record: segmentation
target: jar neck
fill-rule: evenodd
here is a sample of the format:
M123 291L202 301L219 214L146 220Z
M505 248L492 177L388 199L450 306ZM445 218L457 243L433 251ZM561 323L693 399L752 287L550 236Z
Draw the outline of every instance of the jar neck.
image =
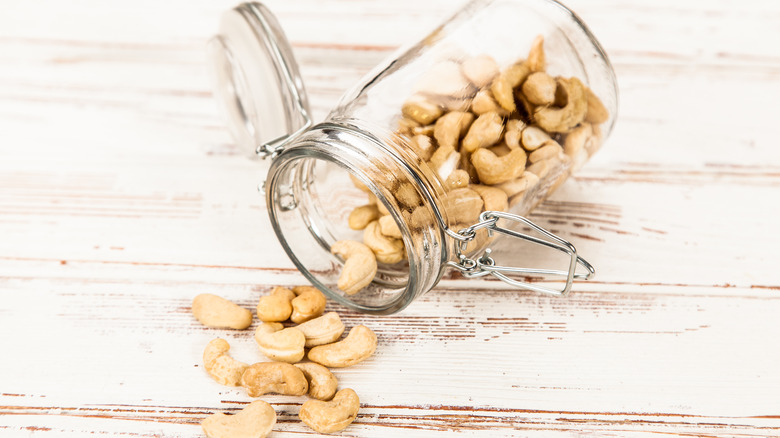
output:
M444 189L429 169L416 157L408 152L403 139L376 126L369 126L351 119L331 119L327 122L316 125L286 146L281 154L272 163L267 184L267 197L268 209L274 229L285 250L302 273L311 281L324 289L336 300L343 304L369 313L386 314L397 312L434 287L442 276L452 252L452 242L446 235L434 207L440 208ZM408 261L408 275L405 288L394 301L377 306L362 304L355 298L345 296L318 280L287 242L287 237L281 225L279 212L284 208L278 196L281 186L289 182L290 172L284 169L295 167L295 163L306 159L322 160L339 166L361 180L392 215L401 231ZM326 249L334 243L318 236L317 241ZM327 223L309 230L328 228ZM324 232L323 236L332 236L336 234Z

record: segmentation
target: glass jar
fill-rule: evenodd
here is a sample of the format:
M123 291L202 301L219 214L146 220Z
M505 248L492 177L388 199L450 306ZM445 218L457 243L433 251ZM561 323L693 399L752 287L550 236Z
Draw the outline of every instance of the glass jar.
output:
M397 312L434 287L449 268L471 277L490 275L521 288L560 295L569 293L574 278L588 278L595 272L570 243L542 229L522 217L560 185L600 147L614 125L617 103L616 77L605 53L579 17L554 0L480 0L471 2L418 43L390 57L347 93L321 124L312 124L305 91L290 47L273 15L259 3L245 3L223 15L220 33L209 43L219 93L237 141L270 163L264 187L268 211L276 235L293 263L312 283L336 301L365 312L383 314ZM566 269L501 266L489 247L498 233L562 253ZM565 281L559 290L526 280L529 275L561 275ZM513 244L509 250L529 251ZM578 264L585 268L583 273L575 272Z

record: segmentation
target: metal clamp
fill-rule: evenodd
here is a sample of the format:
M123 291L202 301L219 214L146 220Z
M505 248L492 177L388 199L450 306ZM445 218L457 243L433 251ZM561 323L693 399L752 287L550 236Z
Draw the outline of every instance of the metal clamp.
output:
M524 217L504 212L494 211L484 211L479 218L480 222L455 232L446 227L446 233L457 240L457 262L449 261L448 265L460 271L462 275L468 278L482 277L487 275L491 275L513 286L538 292L558 296L567 296L571 290L573 279L590 279L596 273L592 265L578 255L575 247L570 243L546 230ZM566 270L554 270L505 266L497 265L495 260L491 256L492 251L489 247L479 258L468 258L465 254L468 243L474 239L477 231L484 228L488 230L489 237L494 231L563 252L569 256L570 261ZM565 286L560 290L535 285L508 277L505 273L524 274L535 274L566 277ZM497 225L500 218L525 225L533 229L546 238L542 239ZM588 273L576 273L576 268L578 264L586 269Z

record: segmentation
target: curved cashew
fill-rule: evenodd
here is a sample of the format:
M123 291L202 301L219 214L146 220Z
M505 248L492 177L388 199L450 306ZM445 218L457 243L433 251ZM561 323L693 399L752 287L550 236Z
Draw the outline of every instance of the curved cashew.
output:
M506 124L506 131L504 135L504 142L509 149L519 149L521 146L521 141L522 131L527 127L523 121L515 119L509 119Z
M501 144L486 148L488 150L489 150L499 157L502 157L509 154L512 150L510 147L503 143Z
M481 185L473 185L469 187L479 194L484 203L484 211L508 211L508 196L503 190L493 187Z
M469 188L463 188L450 191L445 196L443 200L443 208L446 213L447 217L449 223L474 223L478 218L484 204L479 194Z
M443 111L439 106L429 101L425 98L419 95L412 95L402 106L402 114L407 117L423 125L427 125L432 123L442 115Z
M503 119L495 112L488 112L478 117L472 124L462 142L461 147L461 152L465 152L469 153L474 151L479 148L494 145L500 140L503 132Z
M587 123L584 123L573 129L570 133L566 135L564 142L564 150L566 154L571 157L575 157L585 146L586 143L591 136L593 131L591 125Z
M247 364L234 359L226 353L230 350L229 343L220 337L209 342L204 350L203 356L204 368L213 379L222 385L233 386L238 386L242 375L248 366Z
M417 190L411 183L401 183L398 187L394 192L395 197L401 205L408 207L415 207L421 204L421 200Z
M490 112L495 112L503 116L509 113L499 105L494 98L490 90L481 90L476 94L471 103L471 111L479 116L480 115Z
M346 240L342 240L334 243L331 247L331 253L339 256L344 259L344 265L340 276L337 285L345 294L350 295L355 294L370 284L373 280L377 271L377 262L376 257L371 249L365 245L359 242Z
M584 120L587 110L587 98L585 95L584 87L580 80L574 77L569 79L561 78L557 78L558 91L564 91L567 103L563 107L557 108L552 106L544 107L538 107L534 113L534 118L536 122L540 127L548 132L557 132L564 133L569 131Z
M249 366L243 374L241 380L241 386L245 388L250 397L257 397L269 393L300 396L306 394L308 390L308 384L306 379L301 370L288 363L282 362L260 362Z
M456 169L452 171L444 182L445 190L454 190L459 188L463 188L468 186L470 181L470 177L467 171L462 169Z
M471 160L478 174L481 183L491 185L503 183L517 177L523 172L526 161L526 153L521 149L514 149L507 155L502 157L498 157L492 152L486 149L482 148L476 151L472 156Z
M348 220L348 226L354 230L360 230L364 229L366 225L372 221L377 219L380 215L376 205L374 203L357 207L350 213Z
M319 433L331 433L343 430L351 424L355 419L360 407L360 401L356 393L352 389L346 388L337 392L332 401L327 402L315 400L308 400L301 407L299 411L299 418L311 428Z
M260 298L256 310L259 319L264 322L279 322L287 320L290 316L292 312L291 300L295 298L295 294L289 289L282 287L275 287L270 294Z
M448 147L454 150L456 149L460 138L465 135L474 120L474 116L470 112L452 111L437 119L434 129L434 137L438 143L439 147Z
M521 177L493 186L505 192L509 198L513 197L524 192L535 185L539 182L539 177L533 173L529 172L523 172Z
M539 161L556 157L560 155L563 151L560 145L556 142L554 140L550 140L543 146L535 150L528 155L528 161L531 163L535 163Z
M398 225L393 217L389 215L379 218L379 224L381 232L384 236L397 239L402 239L402 234Z
M300 361L304 355L305 336L301 331L296 328L285 328L281 323L263 323L255 330L255 339L261 352L270 359L277 361L292 363Z
M400 262L404 256L404 248L403 241L383 235L378 221L373 221L365 228L363 238L363 243L373 251L378 262L392 264Z
M542 146L547 142L552 140L549 134L535 126L529 126L522 130L521 137L523 147L528 151L532 151Z
M493 96L500 106L511 113L517 109L514 97L514 88L518 87L526 78L532 72L525 62L521 62L512 65L500 73L493 81L491 85L491 91Z
M276 414L272 406L266 402L261 400L257 400L250 403L243 409L234 415L226 415L220 412L211 415L205 418L201 424L203 431L208 438L264 438L268 436L276 423Z
M216 328L244 329L250 326L252 321L252 312L237 305L231 301L216 295L210 294L199 294L193 300L191 310L196 319L204 325L209 327Z
M340 338L345 329L344 325L336 312L329 312L324 315L306 322L295 327L303 333L305 337L305 347L309 348L315 346L333 343Z
M532 164L525 169L527 173L531 173L537 175L540 179L545 177L550 171L552 167L552 159L545 159Z
M490 55L481 55L469 58L463 61L461 65L461 72L470 82L478 88L482 88L488 85L499 72L498 64L496 62Z
M337 388L338 381L334 375L325 367L316 363L311 362L307 363L299 363L294 365L302 371L308 382L309 388L308 393L310 397L320 400L329 400L333 398Z
M308 354L308 358L312 361L328 367L334 368L347 367L358 363L368 358L375 352L377 344L377 338L374 332L366 326L360 325L353 327L347 337L340 341L330 344L313 347Z
M311 286L295 286L292 290L297 296L291 302L293 310L290 318L292 322L299 324L317 317L321 316L324 312L326 304L326 298L320 290Z
M556 84L555 79L543 72L535 72L530 75L522 85L522 91L529 102L535 105L548 105L553 104L555 100Z
M584 86L584 89L587 101L587 109L585 119L588 123L598 124L606 122L609 118L609 112L601 101L593 92L590 88Z
M538 35L534 40L530 49L527 61L529 68L534 72L543 72L546 68L546 57L543 46L544 40L542 35Z

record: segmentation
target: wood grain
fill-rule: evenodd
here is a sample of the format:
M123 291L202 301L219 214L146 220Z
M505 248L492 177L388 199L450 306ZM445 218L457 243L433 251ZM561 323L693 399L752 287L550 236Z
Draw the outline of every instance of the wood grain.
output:
M587 22L610 55L620 82L620 119L604 150L533 213L531 219L570 240L599 269L595 280L577 283L571 298L562 300L506 289L501 282L447 276L438 287L399 315L372 318L331 305L349 325L366 324L378 333L380 346L375 357L357 367L336 371L342 385L357 390L364 405L356 422L341 436L616 436L780 436L780 348L780 271L776 267L780 158L775 110L780 94L780 3L769 1L573 1L567 3ZM249 333L203 329L188 312L194 294L216 292L249 308L274 284L296 285L303 281L271 233L264 205L255 189L263 174L230 140L211 96L203 47L229 2L142 2L16 3L0 21L0 436L201 436L199 421L211 412L238 410L250 400L241 390L222 387L209 379L201 368L202 346L216 335L228 338L238 359L261 360ZM267 2L289 34L310 95L315 118L322 118L348 87L401 45L415 41L463 2L272 1ZM273 436L316 436L296 419L301 398L269 396L280 417ZM508 263L538 262L517 252Z

